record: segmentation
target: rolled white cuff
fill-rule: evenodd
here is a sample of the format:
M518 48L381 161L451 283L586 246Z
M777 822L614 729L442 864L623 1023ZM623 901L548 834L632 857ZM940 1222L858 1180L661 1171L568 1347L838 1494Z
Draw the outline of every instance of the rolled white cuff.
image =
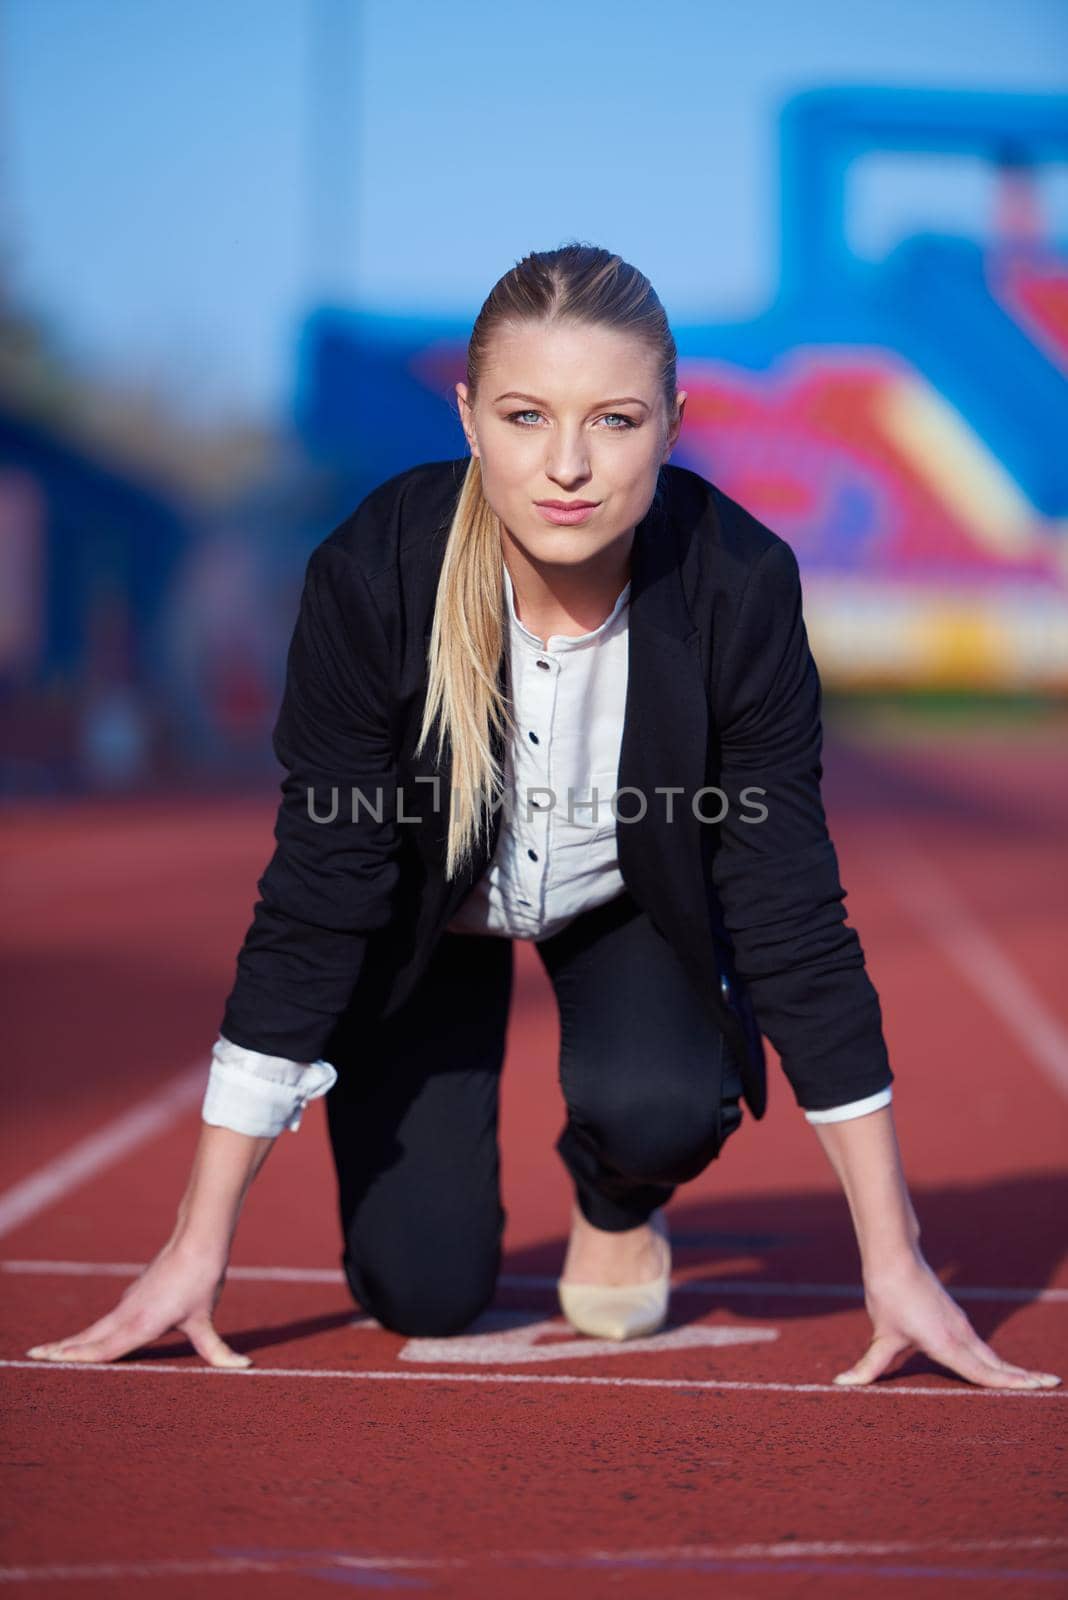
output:
M284 1130L298 1131L306 1103L327 1093L337 1080L336 1068L322 1059L308 1064L262 1053L237 1045L220 1034L213 1047L211 1066L201 1113L204 1122L229 1128L248 1135L274 1137Z
M805 1110L804 1115L810 1123L827 1123L851 1119L877 1110L890 1103L892 1098L892 1086L888 1086L865 1098L823 1110Z

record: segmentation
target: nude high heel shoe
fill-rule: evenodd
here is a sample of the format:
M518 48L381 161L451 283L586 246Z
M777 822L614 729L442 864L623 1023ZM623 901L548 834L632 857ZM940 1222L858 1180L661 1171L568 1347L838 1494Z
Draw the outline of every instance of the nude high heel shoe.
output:
M557 1286L560 1305L566 1319L577 1331L600 1338L623 1340L647 1336L660 1330L666 1321L669 1297L672 1260L668 1224L662 1208L657 1208L648 1220L660 1242L663 1264L661 1274L655 1279L632 1285L608 1286L572 1283L559 1280Z

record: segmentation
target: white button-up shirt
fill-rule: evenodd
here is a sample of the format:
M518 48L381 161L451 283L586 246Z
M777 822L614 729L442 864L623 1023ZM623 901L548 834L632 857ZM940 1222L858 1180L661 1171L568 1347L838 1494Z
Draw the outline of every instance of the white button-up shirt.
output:
M618 867L616 821L610 803L616 790L627 690L629 581L606 618L597 628L579 636L551 635L544 643L518 620L512 579L505 564L510 686L518 736L506 746L503 810L497 846L488 867L447 925L447 930L536 941L554 935L581 913L615 898L625 887ZM215 1043L202 1120L260 1136L298 1129L304 1104L331 1089L338 1075L330 1062L299 1063L245 1049L220 1036ZM892 1100L890 1087L839 1107L803 1113L810 1122L828 1122L872 1112Z
M509 672L518 736L506 749L502 825L492 862L447 926L451 930L539 941L560 931L580 913L617 897L625 889L617 861L616 821L611 802L616 790L628 672L629 581L603 624L582 636L551 635L545 644L518 620L511 576L504 567L510 620Z

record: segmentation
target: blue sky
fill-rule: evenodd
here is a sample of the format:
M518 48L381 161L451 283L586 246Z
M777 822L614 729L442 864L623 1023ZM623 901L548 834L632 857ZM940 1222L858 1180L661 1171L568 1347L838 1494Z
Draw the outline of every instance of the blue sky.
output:
M674 319L746 317L774 297L777 271L777 114L796 90L835 82L1063 93L1068 85L1068 0L658 0L539 0L538 5L482 0L8 0L0 13L0 190L4 259L17 296L48 317L75 355L120 377L156 379L191 416L285 411L291 394L295 340L302 316L321 295L374 308L474 315L493 281L527 251L578 237L617 249L649 274ZM985 190L973 163L892 164L874 157L869 180L855 184L857 247L876 254L904 227L981 217ZM350 113L327 138L314 109L332 106L331 82L350 85ZM1062 168L1043 188L1058 231L1068 234L1068 182Z

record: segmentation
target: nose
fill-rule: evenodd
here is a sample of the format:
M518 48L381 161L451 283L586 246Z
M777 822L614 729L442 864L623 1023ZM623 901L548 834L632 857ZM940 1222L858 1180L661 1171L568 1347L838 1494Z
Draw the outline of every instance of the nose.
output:
M553 441L548 451L545 467L546 475L552 482L571 492L589 481L590 471L588 450L583 436L580 431L562 431Z

